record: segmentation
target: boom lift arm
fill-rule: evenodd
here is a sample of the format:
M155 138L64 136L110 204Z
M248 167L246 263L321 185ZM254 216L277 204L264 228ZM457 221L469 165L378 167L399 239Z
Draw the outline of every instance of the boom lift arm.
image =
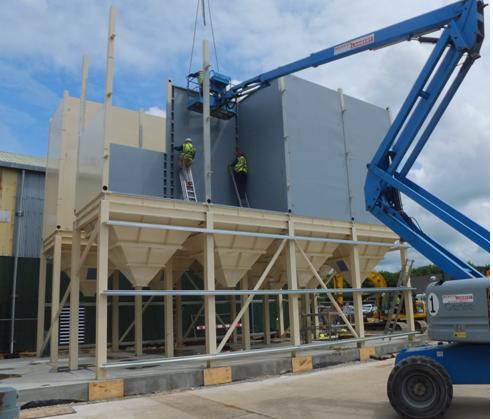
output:
M467 263L461 260L421 230L419 226L402 208L400 193L403 193L489 253L489 232L482 227L408 179L407 175L473 63L477 59L484 37L484 3L480 0L464 0L320 51L299 60L244 81L217 95L214 101L218 107L231 107L236 101L268 85L273 80L311 67L315 67L369 50L375 50L405 41L416 40L434 44L434 48L390 128L369 165L365 188L367 210L454 279L480 277L484 276ZM439 37L433 38L425 35L442 30Z

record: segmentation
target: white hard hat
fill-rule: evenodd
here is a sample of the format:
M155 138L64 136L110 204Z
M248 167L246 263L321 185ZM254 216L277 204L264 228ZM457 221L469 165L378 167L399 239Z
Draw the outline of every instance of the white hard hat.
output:
M187 143L192 143L192 139L190 138L186 138L184 142Z

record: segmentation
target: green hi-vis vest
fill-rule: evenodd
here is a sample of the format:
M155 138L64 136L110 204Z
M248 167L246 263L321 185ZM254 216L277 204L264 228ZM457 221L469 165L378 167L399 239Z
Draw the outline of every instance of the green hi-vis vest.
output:
M198 83L201 85L203 85L204 79L204 71L200 71L199 74L198 79Z
M248 169L247 165L247 161L245 157L243 156L239 156L234 167L235 172L240 173L247 173Z
M193 144L189 143L185 143L184 145L183 143L183 153L187 156L193 159L195 156L196 150Z

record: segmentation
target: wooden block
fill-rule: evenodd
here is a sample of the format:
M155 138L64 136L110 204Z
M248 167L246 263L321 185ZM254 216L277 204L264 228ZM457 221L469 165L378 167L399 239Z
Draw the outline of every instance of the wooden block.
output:
M307 356L309 357L296 357L292 358L292 372L295 373L309 371L313 369L312 360L312 356Z
M101 380L88 383L88 389L89 401L100 400L105 400L109 399L120 398L124 396L124 386L123 379L113 379L109 380Z
M69 414L76 413L76 412L71 406L67 405L56 405L52 406L47 406L29 409L21 410L20 419L30 419L50 417Z
M231 367L219 367L217 368L209 368L205 369L203 373L204 381L204 386L222 384L228 383L232 382L232 378Z
M360 361L368 361L371 357L375 355L375 347L363 347L359 349L360 357Z

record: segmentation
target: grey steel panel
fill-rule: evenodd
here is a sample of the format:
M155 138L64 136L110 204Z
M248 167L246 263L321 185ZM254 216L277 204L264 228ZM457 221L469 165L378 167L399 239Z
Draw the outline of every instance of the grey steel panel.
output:
M381 223L370 213L365 209L364 187L367 171L366 165L369 163L388 130L390 124L389 117L387 110L349 96L345 96L346 111L344 113L345 136L348 154L349 182L352 197L351 204L352 214L356 222L379 224Z
M228 166L234 160L236 147L235 142L235 119L227 121L211 118L211 154L212 182L212 202L228 205L236 205L235 194L228 170ZM180 146L187 137L192 139L197 151L192 168L198 201L205 201L205 193L202 125L202 114L187 110L187 91L182 88L173 86L173 111L170 116L174 138L174 146ZM181 188L178 176L180 152L173 151L171 141L167 141L167 154L174 164L174 198L182 198ZM168 160L168 167L170 167L170 160Z
M296 77L291 76L284 79L285 91L283 98L283 110L286 124L285 131L287 142L289 161L289 180L292 212L296 214L311 216L344 220L350 220L347 178L345 163L345 155L340 104L337 92Z
M248 174L247 193L251 207L256 208L286 212L288 208L287 197L287 186L285 156L281 101L281 94L276 83L256 93L242 102L239 108L239 147L246 155L248 163Z
M25 175L23 193L23 210L21 215L16 215L15 220L14 243L14 253L17 245L17 237L19 240L19 257L39 258L42 238L43 213L45 178L44 173L40 172L26 171ZM17 184L18 184L16 200L16 213L20 207L20 198L22 171L19 170Z
M164 154L160 152L116 144L110 144L109 191L118 192L129 194L144 195L162 197L163 193L163 166Z

